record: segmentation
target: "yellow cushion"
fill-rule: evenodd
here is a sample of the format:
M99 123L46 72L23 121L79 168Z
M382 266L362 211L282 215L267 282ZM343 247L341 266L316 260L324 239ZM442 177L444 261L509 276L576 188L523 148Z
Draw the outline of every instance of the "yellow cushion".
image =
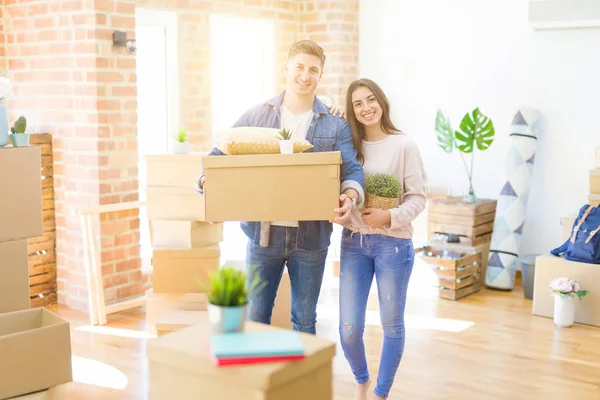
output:
M237 127L224 130L217 134L215 140L216 146L219 150L228 155L257 154L280 154L279 139L279 129L258 127ZM301 153L313 147L307 140L296 137L292 134L292 139L294 142L294 153Z

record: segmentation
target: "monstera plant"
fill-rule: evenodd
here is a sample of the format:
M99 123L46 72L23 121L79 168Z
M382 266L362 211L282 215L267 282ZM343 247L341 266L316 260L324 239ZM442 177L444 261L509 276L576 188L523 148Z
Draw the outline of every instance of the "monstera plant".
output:
M451 153L457 148L468 176L469 186L469 190L468 203L474 203L476 198L472 180L473 176L473 171L475 148L479 151L485 151L492 145L495 135L494 127L491 119L486 116L476 107L472 112L465 114L459 126L460 130L454 131L451 126L449 118L444 115L441 110L437 111L435 127L437 134L437 143L446 153ZM465 154L470 154L470 168L467 164Z

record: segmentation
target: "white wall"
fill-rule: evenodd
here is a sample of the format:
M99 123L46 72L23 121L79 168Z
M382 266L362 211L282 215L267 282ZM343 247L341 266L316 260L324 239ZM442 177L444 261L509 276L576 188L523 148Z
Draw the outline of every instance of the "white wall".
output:
M533 31L527 21L528 1L521 0L360 0L360 75L373 79L381 85L392 103L392 116L397 125L419 143L432 186L451 186L455 194L461 194L469 188L459 153L446 154L436 145L435 122L436 109L441 108L450 118L456 130L463 115L477 106L494 121L497 141L486 152L476 154L474 180L475 193L480 197L497 198L505 179L505 158L508 146L508 129L517 108L524 105L537 107L546 115L548 128L538 142L532 189L527 211L522 253L545 252L560 245L559 217L576 212L588 200L588 169L593 168L594 147L600 145L600 129L597 122L600 108L600 29L549 31Z

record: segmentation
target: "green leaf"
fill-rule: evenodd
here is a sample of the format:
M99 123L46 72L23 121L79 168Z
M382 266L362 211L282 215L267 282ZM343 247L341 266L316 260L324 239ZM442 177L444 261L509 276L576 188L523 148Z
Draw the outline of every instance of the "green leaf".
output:
M454 137L450 122L444 115L441 110L437 110L435 129L437 133L437 143L445 152L450 153L454 150Z
M494 127L492 121L479 110L479 108L475 108L470 115L468 112L463 118L460 124L460 131L455 131L455 138L459 143L458 147L461 152L465 153L469 153L473 152L475 144L480 151L486 150L490 147L494 140L495 134Z

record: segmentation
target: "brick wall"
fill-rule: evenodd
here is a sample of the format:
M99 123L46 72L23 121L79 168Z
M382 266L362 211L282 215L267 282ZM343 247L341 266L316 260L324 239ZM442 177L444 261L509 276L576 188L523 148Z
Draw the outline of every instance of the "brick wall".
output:
M87 310L86 276L83 261L84 251L80 220L73 212L79 207L131 201L138 199L136 121L137 117L135 56L112 46L113 30L125 30L129 38L135 37L135 7L176 10L179 17L180 63L180 120L190 131L194 150L210 149L210 80L209 17L211 13L223 13L254 18L268 18L276 21L276 91L284 89L285 81L282 71L290 44L298 39L311 38L320 43L327 53L328 59L319 93L329 96L336 105L343 106L343 95L348 83L356 77L358 1L267 0L52 0L5 0L0 9L0 67L7 66L7 75L14 81L16 98L8 103L11 122L21 114L28 118L30 132L51 132L54 143L58 282L59 302L80 310ZM100 234L102 268L107 303L141 294L148 285L148 279L140 272L139 221L137 210L104 215L94 222Z

